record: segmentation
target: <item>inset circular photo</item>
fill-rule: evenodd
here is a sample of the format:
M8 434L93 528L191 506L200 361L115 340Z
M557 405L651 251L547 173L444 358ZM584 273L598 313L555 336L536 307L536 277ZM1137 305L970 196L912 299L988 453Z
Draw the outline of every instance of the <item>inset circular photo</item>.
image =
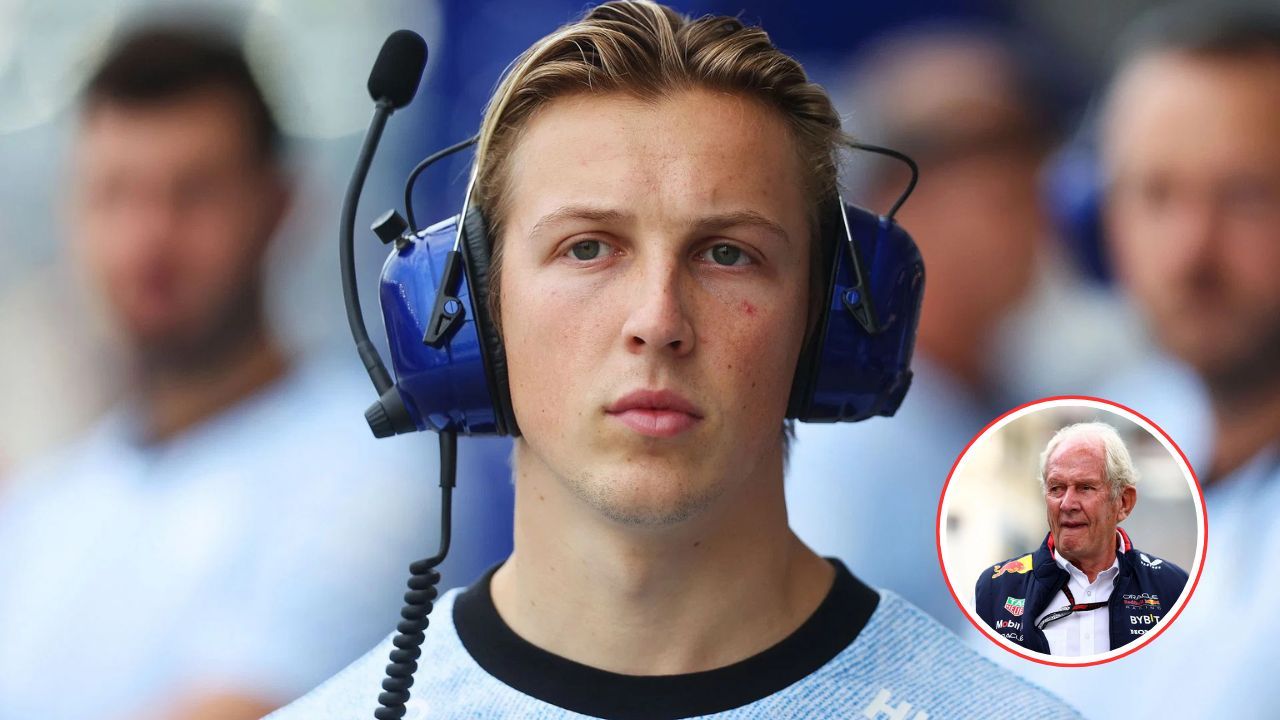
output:
M971 441L951 469L939 505L937 534L940 562L953 597L978 630L1014 654L1044 664L1068 666L1095 665L1138 651L1172 623L1190 598L1198 581L1207 538L1207 523L1199 483L1180 449L1162 430L1134 410L1100 398L1073 396L1048 398L1011 410L993 421Z

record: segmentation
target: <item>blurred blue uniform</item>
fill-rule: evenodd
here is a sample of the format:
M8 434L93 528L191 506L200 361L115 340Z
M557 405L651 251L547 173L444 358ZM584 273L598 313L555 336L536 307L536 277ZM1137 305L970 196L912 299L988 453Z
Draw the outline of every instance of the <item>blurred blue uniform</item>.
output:
M82 439L14 478L16 485L0 504L0 719L116 717L139 713L198 682L201 689L234 690L284 702L305 692L386 634L396 624L409 561L432 554L438 542L436 445L426 436L376 442L361 415L374 392L353 364L312 364L302 367L231 409L161 445L142 445L129 410L116 411ZM461 445L456 562L444 571L445 585L467 584L510 549L510 487L504 440L485 445ZM499 496L494 503L480 502L484 483Z
M819 554L841 558L870 585L892 589L955 631L970 626L947 590L940 568L935 539L935 518L942 487L955 460L968 443L996 414L939 366L919 354L913 359L914 382L897 414L891 418L876 418L856 424L798 424L787 472L786 493L789 522L800 538Z
M1099 396L1127 406L1154 422L1177 444L1194 470L1199 474L1203 473L1211 461L1213 428L1212 415L1207 392L1199 378L1185 365L1153 350L1151 355L1128 372L1117 375L1094 392Z

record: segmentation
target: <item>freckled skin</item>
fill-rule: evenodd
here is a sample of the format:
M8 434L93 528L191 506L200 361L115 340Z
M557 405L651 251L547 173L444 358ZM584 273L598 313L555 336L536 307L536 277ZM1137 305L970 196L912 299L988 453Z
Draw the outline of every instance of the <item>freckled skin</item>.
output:
M510 211L505 223L501 309L514 405L524 435L517 453L611 519L649 524L690 518L723 493L780 463L780 429L804 331L793 319L806 307L808 275L808 228L801 170L786 123L770 109L735 96L692 90L652 103L619 95L569 96L552 101L530 121L512 156ZM671 438L644 437L606 415L605 407L637 389L670 389L696 404L702 416L693 429ZM703 233L697 221L712 214L756 212L786 231L785 237L737 226ZM620 220L570 219L538 227L539 220L569 204L620 212ZM719 242L742 249L743 264L718 265L708 251ZM583 239L604 243L601 257L582 262L570 250Z

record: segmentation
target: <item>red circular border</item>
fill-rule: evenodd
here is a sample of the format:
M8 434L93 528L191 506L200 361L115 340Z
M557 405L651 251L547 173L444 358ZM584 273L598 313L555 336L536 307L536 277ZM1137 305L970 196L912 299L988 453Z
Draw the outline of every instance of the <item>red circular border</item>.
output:
M1041 398L1010 409L991 421L973 437L957 457L950 470L941 492L935 522L935 542L938 554L939 565L951 596L964 615L981 635L1012 654L1021 658L1049 666L1074 668L1101 665L1127 656L1147 646L1176 620L1189 603L1199 582L1207 555L1208 541L1208 513L1204 503L1203 491L1194 469L1177 443L1157 424L1144 415L1122 404L1102 398L1084 395L1060 395ZM1161 622L1150 638L1139 646L1108 658L1084 663L1065 663L1042 659L1038 654L1028 654L1015 649L990 637L961 602L953 587L943 559L941 544L941 528L943 504L950 482L962 458L967 454L974 443L1003 419L1026 408L1048 402L1061 400L1086 400L1116 407L1140 418L1160 433L1177 452L1191 476L1197 492L1201 514L1201 534L1202 540L1199 565L1189 593L1176 613L1165 622Z

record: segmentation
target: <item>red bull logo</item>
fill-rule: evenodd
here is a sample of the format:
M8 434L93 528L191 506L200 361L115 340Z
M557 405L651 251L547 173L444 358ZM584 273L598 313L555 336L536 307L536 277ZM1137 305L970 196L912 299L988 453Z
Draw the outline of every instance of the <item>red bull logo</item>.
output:
M991 576L993 580L1006 573L1011 573L1024 574L1028 572L1032 569L1032 555L1028 554L1019 558L1007 562L1002 565L997 565L993 566L994 574Z

